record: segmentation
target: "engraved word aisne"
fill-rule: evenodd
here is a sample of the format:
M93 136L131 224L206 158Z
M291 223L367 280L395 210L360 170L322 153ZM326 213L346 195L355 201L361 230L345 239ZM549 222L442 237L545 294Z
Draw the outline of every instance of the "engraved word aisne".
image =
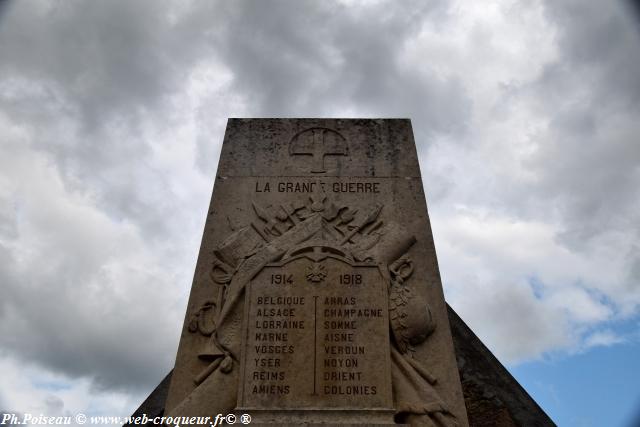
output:
M324 161L324 157L329 155L334 156L344 156L348 155L348 145L345 137L338 132L332 129L320 127L314 127L302 131L296 134L291 140L289 144L289 155L313 155L311 173L326 173Z

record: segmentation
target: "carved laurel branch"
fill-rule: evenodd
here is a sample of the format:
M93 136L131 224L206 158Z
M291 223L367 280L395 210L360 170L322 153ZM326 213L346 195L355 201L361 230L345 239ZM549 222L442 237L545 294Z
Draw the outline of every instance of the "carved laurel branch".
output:
M411 289L404 285L405 280L409 278L413 272L413 261L406 255L404 255L389 266L389 270L391 277L391 284L389 300L389 309L390 321L395 340L399 350L404 354L415 349L410 345L410 339L406 319L408 315L408 304L411 297Z
M242 264L262 247L267 246L273 240L283 237L297 225L316 215L321 215L324 226L320 231L327 242L343 247L349 248L354 259L364 259L362 252L371 249L381 238L376 232L383 225L383 221L377 221L383 206L378 203L359 216L359 209L328 202L325 193L310 196L306 203L302 202L266 207L261 206L254 202L252 206L258 221L253 221L246 227L236 230L214 250L213 262L210 272L211 279L220 286L216 303L207 300L192 316L189 325L189 332L198 332L209 337L215 330L215 325L219 324L218 317L225 303L224 299L227 287ZM308 279L314 283L321 282L327 275L319 265L313 271L309 271ZM215 313L211 322L213 326L203 326L205 317L212 309Z
M326 202L326 195L321 194L310 197L308 202L290 205L280 205L280 210L273 214L273 206L270 210L253 203L253 209L260 222L252 221L249 226L234 231L213 252L213 261L210 271L210 275L214 283L218 284L218 298L214 301L206 301L191 317L188 328L191 333L198 333L208 338L206 346L197 357L211 362L193 379L198 386L219 367L224 374L233 370L233 358L230 352L221 342L217 334L217 328L221 325L228 310L225 306L231 306L239 296L237 290L226 302L226 294L235 275L243 268L252 269L249 264L261 265L259 258L264 258L265 252L279 252L283 249L291 249L292 245L299 242L295 237L313 230L310 237L320 232L321 241L327 241L335 245L360 251L374 246L379 237L360 248L353 240L363 240L361 236L370 235L382 225L381 221L376 222L383 205L376 205L366 213L364 217L356 222L358 210ZM308 274L311 281L323 281L327 273L319 269ZM319 229L314 229L311 224L319 225ZM259 252L263 255L255 257Z
M233 358L218 339L216 328L224 322L225 306L233 303L239 295L237 291L231 297L229 302L225 300L227 290L236 274L241 270L257 268L265 257L265 252L281 253L285 258L300 240L292 237L306 235L310 243L342 248L353 261L376 261L372 249L385 238L394 239L397 229L392 227L386 236L380 216L382 205L376 204L358 215L359 211L348 206L339 206L334 203L327 203L326 195L309 197L309 202L280 207L281 211L273 216L273 207L269 210L254 203L253 208L260 222L252 221L249 226L236 230L215 249L210 275L214 283L218 284L218 297L215 301L206 301L191 318L188 330L208 337L207 346L199 355L200 359L209 360L210 364L196 376L195 381L198 385L220 366L222 372L229 372L233 367ZM390 321L397 346L404 355L414 350L413 345L420 342L416 337L410 321L412 293L406 282L413 272L413 262L406 254L387 266L380 265L381 269L387 267L390 293ZM327 276L321 265L315 264L306 277L312 282L319 283ZM401 246L407 250L416 240L412 237ZM384 258L392 255L378 254Z

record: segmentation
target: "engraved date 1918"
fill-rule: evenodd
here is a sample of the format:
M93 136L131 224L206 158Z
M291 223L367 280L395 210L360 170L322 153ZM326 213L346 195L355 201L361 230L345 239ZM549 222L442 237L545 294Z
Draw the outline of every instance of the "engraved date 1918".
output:
M292 285L293 283L293 275L291 274L272 274L271 277L271 284L280 285L285 285L287 284Z
M360 274L343 274L339 276L339 280L340 284L347 285L358 285L362 284L362 275Z

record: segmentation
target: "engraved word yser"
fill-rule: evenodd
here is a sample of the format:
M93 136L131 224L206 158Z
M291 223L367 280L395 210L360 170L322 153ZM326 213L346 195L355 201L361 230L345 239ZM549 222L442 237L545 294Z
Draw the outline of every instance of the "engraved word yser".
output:
M276 424L468 426L412 132L410 120L302 119L229 119L175 366L165 405L166 416L214 416L220 413L250 414L254 425Z

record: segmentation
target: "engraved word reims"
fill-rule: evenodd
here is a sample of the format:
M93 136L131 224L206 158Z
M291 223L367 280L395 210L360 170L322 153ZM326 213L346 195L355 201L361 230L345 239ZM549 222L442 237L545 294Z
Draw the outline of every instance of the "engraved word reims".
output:
M272 424L468 426L410 122L405 120L319 119L229 119L226 133L165 411L166 416L214 416L219 413L249 414L254 425Z

